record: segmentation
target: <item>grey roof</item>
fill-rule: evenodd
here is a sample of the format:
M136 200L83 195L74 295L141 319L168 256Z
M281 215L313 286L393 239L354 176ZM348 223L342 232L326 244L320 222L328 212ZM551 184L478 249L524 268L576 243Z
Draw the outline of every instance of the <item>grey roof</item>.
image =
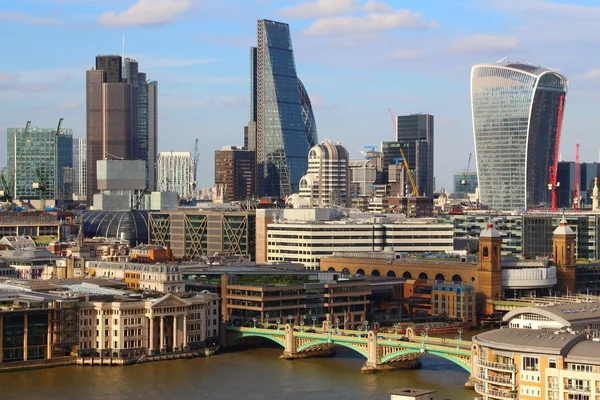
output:
M391 395L398 395L418 397L421 396L434 393L437 391L433 390L425 389L409 388L402 388L398 389L394 389L388 392Z
M572 348L568 353L565 360L568 362L575 362L587 364L596 364L600 363L600 341L595 340L585 340L578 343L574 346Z
M497 329L474 336L472 340L476 343L485 346L509 351L526 352L543 352L551 354L565 354L577 343L586 339L585 334L575 334L564 332L558 332L543 330L521 329Z
M6 250L2 253L1 257L7 260L14 261L35 259L48 260L55 258L55 255L47 249L43 248L26 248L28 249L16 250Z
M569 227L567 222L563 215L563 217L558 227L554 230L553 234L556 235L573 236L574 234L573 230Z
M508 321L518 315L529 313L541 315L560 323L566 327L570 327L574 324L582 324L588 322L600 323L600 302L589 302L587 303L571 303L547 306L525 307L515 308L503 316L503 321Z
M489 223L484 230L481 231L480 238L485 237L497 238L501 237L500 232L493 227L493 224Z
M549 73L553 73L561 77L566 80L566 79L555 70L548 67L531 65L531 64L515 62L505 61L501 62L483 63L475 65L474 68L483 67L490 67L507 68L524 72L524 73L533 75L539 77L544 74Z

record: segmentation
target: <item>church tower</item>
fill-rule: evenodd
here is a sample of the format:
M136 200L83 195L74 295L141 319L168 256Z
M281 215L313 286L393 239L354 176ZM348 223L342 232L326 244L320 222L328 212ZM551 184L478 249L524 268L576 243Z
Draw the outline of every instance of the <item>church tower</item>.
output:
M493 300L498 300L502 299L502 280L501 249L502 239L499 231L494 228L491 220L487 226L481 233L479 237L479 261L478 265L479 277L478 293L479 291L478 307L481 313L490 314L494 312Z
M564 294L575 292L575 273L576 269L575 256L575 235L573 231L568 225L564 214L559 225L554 231L553 236L553 260L557 270L557 281L556 289Z

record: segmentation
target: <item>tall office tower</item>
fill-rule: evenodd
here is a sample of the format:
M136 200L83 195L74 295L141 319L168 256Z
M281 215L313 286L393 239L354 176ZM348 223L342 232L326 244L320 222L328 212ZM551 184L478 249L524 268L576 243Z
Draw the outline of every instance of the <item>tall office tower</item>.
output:
M146 74L139 71L139 66L136 60L129 58L125 58L123 73L123 81L132 85L132 112L131 159L137 159L146 161L147 179L147 188L152 191L156 189L156 173L157 141L157 81L148 82Z
M557 189L557 206L560 208L568 208L573 207L574 194L575 174L576 169L579 169L579 184L578 188L579 196L579 206L583 207L592 205L592 197L595 184L595 178L600 178L600 163L596 162L591 163L583 162L576 168L574 161L558 161L557 172L557 180L560 184Z
M85 196L87 188L87 153L86 138L73 138L73 181L74 179L73 188L73 193L78 196Z
M160 152L158 155L157 169L158 181L158 191L163 192L170 191L177 192L180 197L185 198L192 198L192 189L194 166L194 161L190 152Z
M480 201L495 210L518 210L533 207L549 201L550 195L548 188L549 178L549 167L555 163L555 149L558 145L559 133L568 86L568 80L554 70L520 63L502 62L475 65L471 72L471 101Z
M148 94L147 93L148 101L147 125L148 137L147 165L148 175L148 189L151 191L155 191L157 187L157 175L156 171L157 165L158 135L158 81L150 81L147 86Z
M245 148L236 146L225 146L220 150L215 150L215 187L222 201L226 202L247 200L253 198L255 194L255 152Z
M96 68L107 68L86 71L86 126L88 174L86 195L88 205L93 205L93 196L97 191L97 161L105 159L131 159L132 135L132 85L116 79L122 79L122 69L120 56L96 56Z
M257 20L257 47L251 49L251 115L247 142L250 150L256 150L257 182L257 191L259 196L284 197L298 191L299 181L307 169L308 165L306 156L311 147L317 144L317 132L312 107L304 86L297 76L289 27L287 24L266 20Z
M28 128L7 128L7 182L12 189L13 199L40 199L40 189L34 189L32 184L37 183L44 188L44 195L46 199L72 199L72 182L71 178L73 163L73 141L71 129L61 128L58 137L56 133L56 128Z
M412 114L397 117L397 142L402 149L409 165L409 170L414 172L414 178L419 194L428 197L432 197L434 190L434 116L430 114ZM398 153L393 155L395 159L401 157L398 149Z
M348 193L351 180L349 168L349 158L347 150L339 143L335 143L326 138L323 142L311 148L308 154L308 172L300 179L299 196L307 200L310 207L349 206L351 202L351 197Z

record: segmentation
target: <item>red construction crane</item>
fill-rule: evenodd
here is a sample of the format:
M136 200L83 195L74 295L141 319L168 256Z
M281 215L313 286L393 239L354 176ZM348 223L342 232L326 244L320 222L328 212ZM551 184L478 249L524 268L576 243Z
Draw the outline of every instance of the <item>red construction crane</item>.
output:
M557 182L557 175L559 152L560 140L562 124L562 120L564 99L565 95L563 93L560 98L557 121L557 128L554 152L553 163L549 168L549 179L548 188L551 192L551 207L552 211L556 211L557 207L557 196L556 189L560 186L560 182Z
M579 150L580 146L578 142L576 145L575 172L574 182L573 197L573 206L574 210L579 208Z

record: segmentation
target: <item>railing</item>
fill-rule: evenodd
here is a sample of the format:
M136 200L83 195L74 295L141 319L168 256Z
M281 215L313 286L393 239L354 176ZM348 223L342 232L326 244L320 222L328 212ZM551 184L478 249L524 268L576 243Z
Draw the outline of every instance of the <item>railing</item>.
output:
M485 361L486 360L477 359L477 365L480 366L497 370L513 372L517 372L517 366L514 364L501 363Z
M478 379L495 383L506 384L511 385L515 385L515 383L514 379L505 377L499 376L490 375L486 376L482 374L478 374L477 377Z
M511 391L511 392L492 389L487 389L481 385L475 385L475 390L478 394L487 395L495 398L506 399L518 399L518 393L515 391Z
M584 392L588 393L591 391L591 387L589 386L581 386L569 385L565 385L564 388L564 390L571 391Z

